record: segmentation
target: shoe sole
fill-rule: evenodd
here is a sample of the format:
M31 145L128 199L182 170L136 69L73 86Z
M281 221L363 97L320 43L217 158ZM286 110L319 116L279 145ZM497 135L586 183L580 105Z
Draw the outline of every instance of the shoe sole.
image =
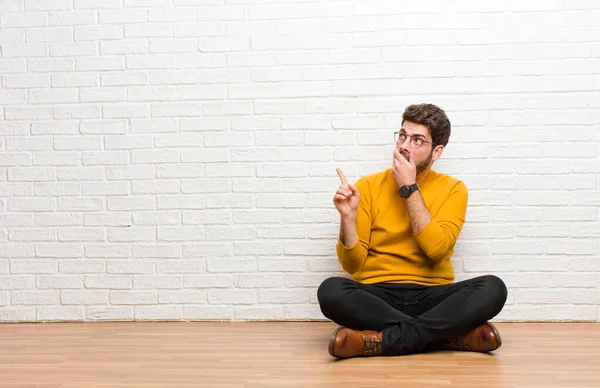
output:
M486 321L486 325L488 325L493 331L497 339L497 346L494 348L489 351L493 351L499 348L502 344L502 342L500 334L496 327L491 323L487 322Z
M329 354L333 357L337 358L333 352L334 342L334 340L338 332L344 328L345 327L340 326L335 330L334 331L331 337L328 348Z

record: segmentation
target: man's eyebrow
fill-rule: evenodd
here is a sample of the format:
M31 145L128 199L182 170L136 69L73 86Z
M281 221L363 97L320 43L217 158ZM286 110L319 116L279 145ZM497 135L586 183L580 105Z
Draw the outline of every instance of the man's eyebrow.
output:
M413 134L410 136L419 137L426 138L426 136L421 134L420 134L416 133L418 134ZM404 134L408 134L408 133L405 128L401 128L400 131L401 132L406 133Z

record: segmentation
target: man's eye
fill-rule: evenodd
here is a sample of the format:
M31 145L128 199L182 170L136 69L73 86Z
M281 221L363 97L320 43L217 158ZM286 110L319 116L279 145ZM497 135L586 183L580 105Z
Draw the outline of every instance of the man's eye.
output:
M423 141L423 140L419 138L415 138L417 139L414 139L414 143L417 145L422 145Z

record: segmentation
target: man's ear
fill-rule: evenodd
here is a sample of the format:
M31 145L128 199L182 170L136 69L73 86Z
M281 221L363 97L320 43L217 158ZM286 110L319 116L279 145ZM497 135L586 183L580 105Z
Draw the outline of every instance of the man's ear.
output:
M439 145L435 147L432 154L432 161L434 161L438 160L441 156L445 148L443 145Z

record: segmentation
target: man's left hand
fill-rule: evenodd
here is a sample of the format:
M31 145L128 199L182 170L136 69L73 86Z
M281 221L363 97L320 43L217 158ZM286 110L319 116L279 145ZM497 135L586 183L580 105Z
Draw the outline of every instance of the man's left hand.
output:
M393 178L398 186L399 187L406 185L410 185L416 182L416 165L414 160L408 161L399 151L397 147L394 150L394 153L392 171Z

